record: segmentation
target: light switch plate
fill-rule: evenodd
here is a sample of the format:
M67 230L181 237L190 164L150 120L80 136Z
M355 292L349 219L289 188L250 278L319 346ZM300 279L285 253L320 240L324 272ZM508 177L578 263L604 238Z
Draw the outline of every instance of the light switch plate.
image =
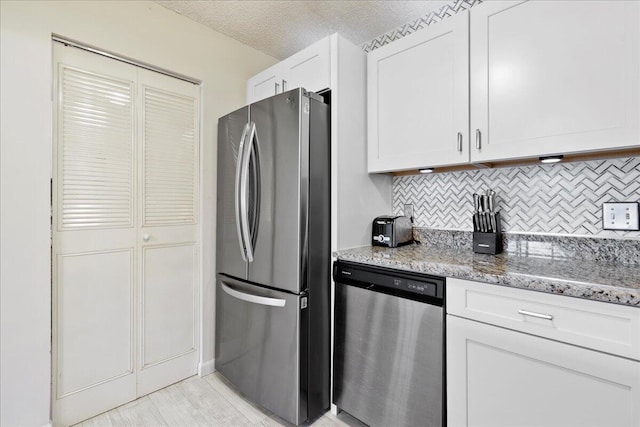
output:
M639 214L640 208L640 204L636 202L612 202L610 203L603 203L602 209L603 221L603 229L608 230L615 230L636 231L640 230Z

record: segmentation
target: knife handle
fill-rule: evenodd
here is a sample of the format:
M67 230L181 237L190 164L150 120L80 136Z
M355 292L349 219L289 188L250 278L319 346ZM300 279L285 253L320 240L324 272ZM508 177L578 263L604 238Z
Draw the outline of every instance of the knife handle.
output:
M482 195L481 198L482 209L483 211L487 211L490 210L489 207L489 196L485 195Z

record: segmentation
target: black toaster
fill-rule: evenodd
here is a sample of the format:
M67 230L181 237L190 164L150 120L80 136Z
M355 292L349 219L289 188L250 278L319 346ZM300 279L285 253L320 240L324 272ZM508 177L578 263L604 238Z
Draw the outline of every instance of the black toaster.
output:
M372 229L372 245L376 246L395 247L413 243L413 233L411 221L407 216L379 216L373 220Z

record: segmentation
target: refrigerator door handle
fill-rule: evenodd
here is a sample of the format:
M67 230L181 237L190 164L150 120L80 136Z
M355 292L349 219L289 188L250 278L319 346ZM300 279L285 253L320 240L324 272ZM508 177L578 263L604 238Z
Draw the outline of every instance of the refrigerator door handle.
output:
M251 158L252 146L252 142L255 136L255 123L251 122L249 126L248 138L244 142L245 150L243 154L240 176L239 196L240 198L239 206L240 210L240 227L242 234L242 240L245 244L246 258L248 262L253 262L253 250L249 226L248 200L249 182L249 163Z
M259 140L256 126L254 125L252 129L251 136L249 140L251 144L250 154L252 161L250 171L252 175L251 177L251 181L253 188L253 194L250 194L253 209L251 213L249 230L252 255L255 253L255 250L259 227L261 200L261 188L262 184L261 167L261 153Z
M225 282L221 282L221 286L224 291L229 295L233 297L244 301L261 305L271 306L278 307L284 307L286 303L286 299L273 298L265 297L242 292L235 290L228 286Z
M249 123L246 123L244 127L239 146L238 153L238 157L236 167L235 190L235 219L240 247L243 260L247 262L246 246L244 238L243 225L241 220L242 214L242 204L241 179L245 153L246 140L249 129Z

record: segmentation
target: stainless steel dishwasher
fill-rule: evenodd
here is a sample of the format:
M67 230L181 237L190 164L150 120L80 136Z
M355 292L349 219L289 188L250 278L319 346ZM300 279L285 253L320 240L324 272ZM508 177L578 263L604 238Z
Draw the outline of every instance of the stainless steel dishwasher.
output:
M445 426L444 335L444 278L342 261L336 261L333 272L336 287L335 300L334 363L334 388L333 401L338 407L370 426L440 426Z

